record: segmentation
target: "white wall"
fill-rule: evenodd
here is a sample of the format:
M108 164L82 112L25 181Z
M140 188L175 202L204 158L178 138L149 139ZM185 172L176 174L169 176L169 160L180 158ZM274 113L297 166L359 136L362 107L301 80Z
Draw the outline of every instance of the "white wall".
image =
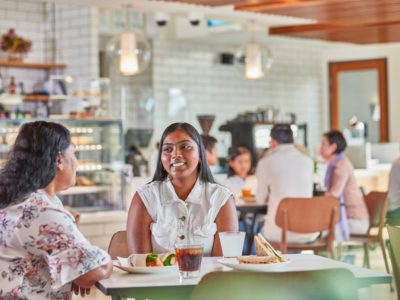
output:
M75 77L98 77L98 42L97 9L65 5L56 5L56 63L62 63L67 64L67 69L47 71L38 69L8 68L0 67L0 73L3 78L3 83L7 88L13 75L17 83L23 82L25 93L32 93L36 87L47 80L49 74L66 74ZM52 4L40 3L16 0L0 0L0 34L6 33L11 28L16 29L16 34L33 41L32 51L24 58L24 62L35 62L39 63L52 62L52 37L51 10ZM63 103L62 112L68 114L70 110L76 110L77 102L73 100ZM7 54L0 50L0 60L7 60ZM22 108L33 108L35 103L25 103Z
M164 129L173 122L184 121L191 123L201 132L200 126L195 116L201 114L216 114L216 119L210 133L220 141L218 151L219 155L227 156L227 149L230 145L230 134L219 132L218 127L227 121L233 119L237 114L262 107L273 106L279 108L285 113L290 112L296 113L299 123L307 123L309 127L309 142L310 148L319 143L322 133L321 126L326 121L321 118L322 102L321 77L322 52L329 44L295 39L291 42L270 45L275 62L271 71L264 79L257 81L246 80L238 75L234 67L219 64L218 55L223 52L234 53L237 47L211 44L199 44L181 41L167 41L155 40L153 50L153 85L156 102L154 127L155 131L154 140L159 139ZM170 88L180 88L187 99L187 111L182 113L177 118L170 118L167 114Z
M388 92L389 131L389 142L396 142L400 141L400 134L399 130L400 126L400 118L397 116L400 111L400 84L398 83L400 76L400 43L393 44L372 45L362 46L350 46L343 49L327 50L323 52L322 61L321 60L322 66L323 110L323 130L329 130L329 74L329 62L361 60L387 58Z

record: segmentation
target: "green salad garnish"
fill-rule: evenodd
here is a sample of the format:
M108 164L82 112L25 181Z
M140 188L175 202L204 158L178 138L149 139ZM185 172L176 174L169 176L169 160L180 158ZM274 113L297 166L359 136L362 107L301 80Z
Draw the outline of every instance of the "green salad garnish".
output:
M171 253L173 254L171 254L165 259L163 263L165 267L166 266L171 266L172 264L171 265L171 260L174 256L175 258L175 254Z
M146 261L147 262L151 262L157 259L158 257L159 256L153 253L151 253L147 256Z

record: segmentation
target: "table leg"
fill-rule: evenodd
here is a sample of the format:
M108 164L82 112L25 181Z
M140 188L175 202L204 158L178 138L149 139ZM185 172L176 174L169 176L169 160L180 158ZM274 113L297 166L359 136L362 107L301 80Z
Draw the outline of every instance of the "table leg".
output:
M258 234L258 218L259 214L258 213L254 213L253 216L253 220L251 228L251 234L248 240L248 249L247 254L250 255L251 253L252 247L254 240L254 236Z

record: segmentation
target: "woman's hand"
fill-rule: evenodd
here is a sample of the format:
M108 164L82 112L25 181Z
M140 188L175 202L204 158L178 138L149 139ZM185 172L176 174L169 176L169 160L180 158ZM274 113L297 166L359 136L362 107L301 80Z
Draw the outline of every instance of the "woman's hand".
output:
M102 279L107 278L112 274L113 268L113 266L112 259L105 264L96 268L73 280L71 291L74 291L76 295L78 295L80 290L82 297L83 295L84 294L88 294L87 291L98 281Z
M148 213L146 208L143 202L138 193L136 193L133 198L131 204L128 215L127 224L127 237L128 249L130 254L141 254L153 252L151 242L151 235L150 226L153 221Z
M223 256L219 236L219 232L238 231L239 226L238 225L238 219L234 202L233 196L231 196L225 204L226 205L222 206L215 220L217 227L217 231L214 236L214 243L212 251L210 256Z
M80 291L80 295L83 297L85 297L85 295L89 295L90 293L90 288L81 287L72 282L71 291L75 293L75 295L79 295L79 291Z

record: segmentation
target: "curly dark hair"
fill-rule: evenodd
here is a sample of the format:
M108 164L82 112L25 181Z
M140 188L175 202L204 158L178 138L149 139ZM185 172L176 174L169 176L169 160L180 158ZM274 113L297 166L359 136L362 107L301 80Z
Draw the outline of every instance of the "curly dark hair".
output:
M152 182L158 181L162 181L166 180L168 176L168 172L164 169L161 161L162 149L164 141L169 134L178 130L182 130L190 136L192 140L196 142L199 150L199 155L201 159L201 162L198 167L198 176L202 182L206 182L215 183L214 178L208 165L205 153L205 149L200 135L196 129L190 124L186 123L173 123L166 128L162 136L160 143L156 169L153 177Z
M46 188L55 177L57 170L57 159L59 154L65 156L65 150L70 146L70 134L68 129L60 124L42 121L37 121L24 124L21 128L14 145L8 154L7 160L3 169L0 170L0 208L4 208L14 203L19 202L31 193L39 189Z

